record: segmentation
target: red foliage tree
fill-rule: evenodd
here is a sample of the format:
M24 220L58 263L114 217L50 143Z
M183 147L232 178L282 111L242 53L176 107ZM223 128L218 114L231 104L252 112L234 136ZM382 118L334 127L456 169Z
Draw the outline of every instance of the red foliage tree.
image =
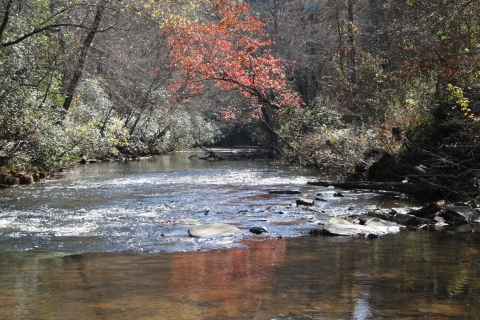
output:
M169 43L171 48L172 65L176 71L174 79L170 84L169 89L176 97L184 99L202 92L206 82L213 81L220 90L238 90L248 99L252 106L256 106L253 116L260 120L263 127L267 126L267 132L271 136L272 123L271 119L275 110L279 110L288 105L300 106L301 101L288 83L282 59L273 57L268 47L272 44L264 30L267 23L255 16L248 15L249 4L230 3L226 0L214 0L214 6L218 20L204 23L194 23L175 26L170 27Z

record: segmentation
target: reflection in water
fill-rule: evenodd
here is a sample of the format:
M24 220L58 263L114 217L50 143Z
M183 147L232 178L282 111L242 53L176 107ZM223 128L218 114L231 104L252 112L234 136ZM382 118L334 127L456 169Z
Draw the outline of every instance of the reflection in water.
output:
M222 249L205 252L142 254L114 253L88 253L63 256L59 253L40 252L0 253L0 294L2 301L0 308L0 319L258 319L381 319L385 318L406 319L478 319L480 307L480 254L477 244L480 239L478 234L461 234L450 236L434 232L404 232L374 240L322 237L301 237L278 240L244 241L245 248Z
M256 163L241 162L215 163L188 160L188 155L177 154L148 161L94 165L57 181L26 188L3 189L0 194L0 319L290 319L375 319L382 318L477 319L480 307L480 254L478 249L479 233L451 234L439 232L403 232L373 240L326 237L305 237L306 231L332 216L359 213L367 206L408 206L407 200L399 196L387 200L373 194L346 192L347 198L333 197L334 190L305 185L311 173ZM192 217L203 223L223 222L233 224L246 231L253 226L265 226L270 230L269 237L247 235L233 239L199 239L188 237L187 226L173 221ZM268 189L293 188L302 190L302 196L314 198L319 191L327 201L318 202L311 211L291 205L296 195L269 195Z
M365 291L360 293L361 298L357 298L352 314L352 319L359 320L367 319L371 317L372 315L372 311L371 313L368 300L369 296L369 292Z
M272 280L277 269L283 266L285 251L285 240L267 240L249 243L249 249L231 250L224 250L214 253L185 253L171 262L171 276L168 282L167 288L169 300L183 309L188 309L191 314L201 314L204 309L219 311L209 315L210 319L215 319L235 318L244 313L253 315L255 311L262 307L263 298L266 293L266 289L272 285Z

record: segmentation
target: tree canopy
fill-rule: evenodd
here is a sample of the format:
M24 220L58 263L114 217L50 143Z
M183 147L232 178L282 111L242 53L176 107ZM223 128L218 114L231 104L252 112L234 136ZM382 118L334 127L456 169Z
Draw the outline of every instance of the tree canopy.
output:
M478 188L472 187L480 169L476 165L480 92L480 2L465 0L443 1L406 0L398 1L362 0L272 0L118 1L0 0L0 184L30 175L30 180L74 164L82 157L109 158L157 153L228 140L241 127L252 142L274 150L287 161L315 166L341 179L402 179L409 176L434 185L447 185L452 172L456 186L449 185L448 190L466 190L463 195L474 195ZM402 169L376 178L370 167L389 158L396 162L384 167ZM419 174L413 168L421 163L431 168L427 173Z

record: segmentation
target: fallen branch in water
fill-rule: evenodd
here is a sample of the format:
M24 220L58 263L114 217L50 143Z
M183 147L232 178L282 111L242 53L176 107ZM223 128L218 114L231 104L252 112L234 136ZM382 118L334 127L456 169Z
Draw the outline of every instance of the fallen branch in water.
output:
M356 189L379 190L384 190L393 191L412 194L415 195L420 195L424 192L424 188L421 184L415 183L389 182L340 182L318 181L312 181L306 183L310 185L327 187L332 186L338 188L349 190Z

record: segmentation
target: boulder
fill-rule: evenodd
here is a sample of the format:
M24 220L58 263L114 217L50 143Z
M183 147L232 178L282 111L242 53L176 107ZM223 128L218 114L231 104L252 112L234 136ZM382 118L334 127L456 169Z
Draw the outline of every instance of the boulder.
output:
M460 220L464 220L468 222L480 222L480 215L478 211L474 209L472 209L469 205L465 204L451 204L446 207L446 213L445 211L446 218L452 220L456 221Z
M364 226L351 223L341 218L335 217L329 220L324 226L323 230L324 234L336 235L349 236L360 233L364 233L366 230Z
M398 232L400 230L400 226L395 223L381 220L377 218L372 218L367 221L364 225L360 225L349 222L343 218L334 217L329 220L324 226L324 234L338 235L349 236L364 235L368 237L370 235L374 235L379 236L388 233Z
M370 218L365 224L366 227L373 228L377 230L381 231L385 233L392 233L399 232L400 230L400 225L394 222L382 220L377 218Z
M219 223L213 223L215 224L202 225L193 227L188 230L188 234L193 237L204 238L216 237L227 236L233 236L236 234L244 234L241 230L233 226L227 224Z
M396 223L403 225L408 225L412 224L416 221L416 217L413 215L401 213L398 213L394 215L393 221Z

